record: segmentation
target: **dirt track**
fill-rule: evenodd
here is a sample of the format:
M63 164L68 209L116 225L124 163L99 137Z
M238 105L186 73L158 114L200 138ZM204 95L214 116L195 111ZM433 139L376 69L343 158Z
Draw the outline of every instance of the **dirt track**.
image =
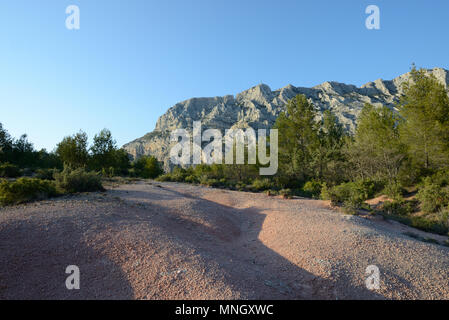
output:
M0 299L272 299L449 299L449 248L416 240L403 234L407 231L420 232L393 222L375 221L360 217L347 216L326 207L324 202L304 199L285 200L261 194L237 192L173 183L140 182L135 184L123 185L103 193L67 197L20 206L0 209ZM69 265L78 265L81 273L81 290L67 290L65 286L65 268ZM365 270L368 265L376 265L380 270L380 290L368 291L365 286Z

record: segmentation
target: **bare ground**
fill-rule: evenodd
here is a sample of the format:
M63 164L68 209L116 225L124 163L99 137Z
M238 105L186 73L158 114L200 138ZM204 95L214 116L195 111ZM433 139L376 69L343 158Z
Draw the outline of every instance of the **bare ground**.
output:
M449 299L449 248L416 240L403 234L409 232L441 240L445 238L424 233L394 222L344 215L327 207L324 201L304 199L286 200L261 194L238 192L174 183L139 182L134 184L121 185L105 192L66 197L0 209L0 299ZM69 265L78 265L81 273L81 290L67 290L65 286L65 268ZM380 290L369 291L365 285L365 270L368 265L376 265L380 271Z

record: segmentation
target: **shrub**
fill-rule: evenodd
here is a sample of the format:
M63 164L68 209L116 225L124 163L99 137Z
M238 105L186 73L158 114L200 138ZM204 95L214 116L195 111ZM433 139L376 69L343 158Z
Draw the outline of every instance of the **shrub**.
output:
M174 181L172 175L169 173L161 175L155 179L156 181L165 182L170 181Z
M449 195L447 191L442 188L436 183L434 183L430 177L426 177L420 187L418 191L417 198L421 203L421 208L424 212L429 213L437 212L440 208L449 203Z
M240 181L235 184L235 188L239 191L243 191L246 190L246 184L244 182Z
M413 227L423 230L427 232L438 233L436 234L446 235L448 231L448 228L440 221L427 218L427 217L420 216L412 217L414 216L410 217L410 223L407 224L409 224Z
M253 189L257 191L263 191L272 188L273 186L272 182L267 178L261 179L258 178L254 180L251 186L252 188Z
M292 198L292 193L291 189L282 189L279 191L279 195L283 196L284 199L288 199Z
M185 179L189 174L186 169L179 167L175 167L171 173L171 181L180 182L184 182Z
M364 196L357 188L356 184L352 182L344 183L339 185L328 189L327 192L328 197L334 205L345 203L351 203L355 205L361 205L364 200L366 200Z
M209 179L209 175L207 174L201 174L198 178L200 184L205 185L207 185L207 183Z
M357 209L359 208L359 204L348 200L343 203L343 212L346 214L352 215L356 215L357 213Z
M140 158L133 164L133 165L135 172L136 175L143 178L148 179L148 178L153 179L157 177L163 173L163 169L162 169L160 164L156 158L152 156L144 156Z
M36 172L35 178L37 178L43 180L54 180L54 174L60 171L56 169L37 169Z
M330 200L330 196L329 189L330 189L327 185L327 183L323 183L322 186L321 190L320 197L322 200Z
M38 200L43 199L57 195L56 189L54 183L50 181L33 178L20 178L15 181L8 181L4 180L0 182L0 205L8 205L17 204L34 200Z
M18 166L8 163L3 163L1 164L0 165L0 177L7 178L14 178L20 176L20 170Z
M447 235L449 228L446 221L444 219L445 215L440 216L429 214L431 215L412 215L409 210L409 209L401 207L390 207L394 209L389 212L393 212L390 214L384 211L387 217L423 231L435 233L443 235Z
M384 183L381 182L376 180L368 179L360 179L362 180L357 180L355 183L358 188L363 194L365 200L372 198L376 195L377 192L381 191L384 187Z
M133 178L137 177L137 174L135 168L131 168L129 169L128 169L127 173L129 177L133 177Z
M441 223L443 225L447 228L449 229L449 205L448 207L441 209L438 214L438 219Z
M185 177L184 181L188 183L196 183L198 182L197 178L193 175L188 175L190 176Z
M314 198L318 198L319 197L322 190L323 185L319 182L315 180L310 180L312 181L307 181L303 187L303 191L305 192Z
M108 169L106 168L101 168L101 176L107 178L112 178L116 176L116 171L114 167L109 167Z
M408 201L401 200L397 201L393 201L393 202L388 201L382 204L381 210L386 214L389 215L403 216L407 216L411 214L416 211L417 207L417 202L415 201Z
M93 172L86 172L84 169L80 168L72 170L67 167L61 172L58 172L54 175L56 187L59 192L66 193L86 192L99 191L103 191L104 189L102 185L100 176Z
M278 192L276 190L268 189L270 190L266 190L265 192L267 196L274 196L278 195Z
M208 186L213 187L217 187L221 185L221 183L216 179L208 179L205 184Z
M374 196L375 192L379 189L380 184L371 180L364 179L366 180L360 180L353 182L349 182L341 184L331 188L326 187L328 186L323 186L322 192L322 196L326 196L334 205L343 203L350 204L355 207L361 207L364 201Z
M446 170L441 170L437 171L433 176L432 174L431 180L438 185L443 187L449 185L449 169L444 169Z
M391 198L395 200L401 200L405 192L404 188L402 186L399 182L390 182L389 184L388 182L383 190L383 193Z

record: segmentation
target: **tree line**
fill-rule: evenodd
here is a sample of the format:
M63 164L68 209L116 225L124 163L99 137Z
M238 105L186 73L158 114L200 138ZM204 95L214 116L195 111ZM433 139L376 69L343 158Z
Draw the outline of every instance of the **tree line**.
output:
M0 122L0 177L15 177L22 174L29 175L36 172L41 172L46 169L62 170L64 168L73 170L82 168L87 171L92 171L97 172L104 176L130 176L146 178L155 178L163 172L160 164L155 157L149 156L141 157L136 161L132 161L127 153L124 149L118 148L116 142L113 138L110 130L104 129L94 136L93 140L93 144L89 146L87 133L81 131L73 135L64 137L57 145L53 152L49 152L44 149L37 151L29 140L26 135L22 135L19 139L13 139Z

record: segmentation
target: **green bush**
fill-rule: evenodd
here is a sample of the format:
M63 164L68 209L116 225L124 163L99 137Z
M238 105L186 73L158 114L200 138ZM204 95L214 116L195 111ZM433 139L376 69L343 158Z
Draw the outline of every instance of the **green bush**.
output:
M419 216L413 217L413 216L409 218L410 220L408 224L415 228L420 229L427 232L438 233L436 234L446 235L448 232L448 228L440 221L428 218L428 217L423 216Z
M0 165L0 177L5 178L14 178L20 176L21 172L18 166L8 163L3 163L1 164Z
M444 169L446 170L440 170L436 172L436 173L432 175L431 180L436 184L442 187L448 186L449 184L449 169Z
M198 183L198 179L195 177L197 176L191 175L187 176L186 176L184 180L185 182L190 183Z
M136 178L137 176L137 174L135 168L131 168L127 170L127 174L129 177Z
M417 202L415 201L408 201L400 200L398 201L394 201L392 202L388 201L382 204L381 209L385 214L390 215L403 216L407 216L413 213L417 210Z
M283 196L283 198L288 199L292 198L293 195L291 189L282 189L279 191L279 195Z
M441 208L449 203L449 195L448 191L442 188L441 186L434 182L432 180L430 177L426 177L423 181L418 190L417 198L421 203L421 208L424 212L428 213L432 213L437 212Z
M235 184L235 188L239 191L245 191L246 189L246 184L244 182L240 181L239 181Z
M258 178L254 180L251 186L253 190L258 191L263 191L272 188L273 186L272 182L268 178L260 179Z
M353 215L357 215L358 210L360 206L359 204L351 201L345 201L343 204L343 212L346 214Z
M221 185L222 184L218 181L220 180L214 179L208 179L205 184L208 186L213 187L217 187Z
M327 186L323 186L322 191L322 197L324 196L334 204L334 205L346 203L347 205L351 204L351 206L357 207L361 207L364 202L375 195L376 191L378 191L380 187L380 184L376 182L371 180L366 179L364 180L360 180L353 182L349 182L345 183L329 188Z
M56 189L54 183L50 181L33 178L20 178L16 181L12 181L2 180L0 183L0 205L9 205L22 203L34 200L39 200L58 195L57 194Z
M441 223L443 225L449 230L449 205L448 207L441 209L438 214L438 219Z
M133 163L134 173L139 177L141 177L147 179L153 179L157 177L163 173L163 170L160 164L156 158L152 156L143 156Z
M405 194L405 190L399 182L391 182L386 184L384 190L383 188L383 193L389 197L395 200L400 200L402 199L404 194Z
M331 198L329 191L330 188L326 185L328 184L324 182L322 185L321 191L320 194L320 199L325 200L330 200L330 196Z
M319 181L313 180L306 182L303 187L303 191L310 196L314 197L312 198L317 198L319 197L322 190L323 184L322 185Z
M265 192L267 196L275 196L279 194L279 192L275 190L269 189L270 190L266 190Z
M327 189L327 194L328 198L332 203L334 205L346 203L350 203L356 206L361 205L367 198L362 190L359 190L357 186L354 182L344 183Z
M37 178L43 180L54 180L54 174L60 171L56 169L37 169L36 172L35 178Z
M84 169L80 168L73 170L66 167L62 172L58 172L54 174L56 188L59 192L64 193L88 192L97 191L103 191L104 189L102 185L100 176L93 172L86 172Z
M156 178L155 180L160 182L175 181L171 179L173 178L172 177L170 173L166 173L166 174L161 175Z
M172 170L171 175L171 181L180 182L184 182L185 178L189 175L189 172L185 169L180 167L176 167Z
M114 167L111 167L107 168L103 168L101 169L101 173L102 177L109 178L115 177L116 175L116 169Z

